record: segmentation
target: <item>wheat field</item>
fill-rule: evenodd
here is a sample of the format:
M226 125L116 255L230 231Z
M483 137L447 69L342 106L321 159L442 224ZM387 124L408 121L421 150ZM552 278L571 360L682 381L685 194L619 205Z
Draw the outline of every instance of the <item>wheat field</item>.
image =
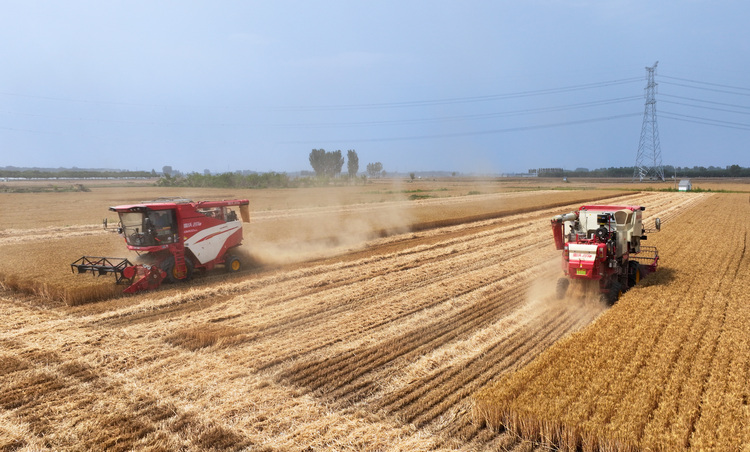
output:
M165 286L155 292L79 304L6 284L0 295L0 450L219 450L534 450L561 443L541 440L534 428L558 431L569 442L597 441L604 446L623 444L632 447L659 443L620 442L622 437L585 429L562 415L549 421L525 410L520 388L511 399L498 382L520 384L515 375L528 375L554 351L605 325L635 303L658 304L650 294L678 290L678 261L695 259L680 234L704 223L693 214L742 195L620 192L613 190L491 192L468 195L466 188L453 188L466 194L419 200L389 199L363 203L366 192L350 202L308 207L278 203L253 210L245 247L260 262L249 272L230 277L219 274L202 277L191 284ZM549 231L549 218L597 199L600 203L645 204L647 223L659 215L664 221L663 233L649 238L662 248L663 268L608 311L587 294L577 294L558 302L553 295L560 260ZM92 225L71 223L30 229L21 240L49 243L29 260L52 259L54 250L83 243L107 247L111 236ZM729 404L724 387L745 385L740 372L727 379L709 372L705 393ZM721 403L714 411L706 410L694 424L704 430L722 419ZM0 248L4 252L22 244L4 228ZM696 334L708 341L717 334L707 322ZM580 392L561 399L583 406L586 400ZM726 350L714 359L730 363L737 358ZM701 320L704 312L684 310L688 319ZM690 385L676 381L669 390L679 393ZM575 355L579 362L565 361L571 366L594 358ZM345 237L330 237L336 223ZM663 426L649 433L655 438L670 426ZM288 248L296 235L297 255ZM675 395L676 410L686 397ZM685 299L698 297L682 288ZM503 422L518 418L517 428ZM632 316L642 321L642 309ZM689 303L679 300L663 307Z
M746 257L750 212L750 200L746 194L715 195L685 212L661 233L648 238L658 245L663 259L663 268L628 293L610 310L589 327L557 343L526 368L491 385L476 396L475 415L495 428L506 429L532 441L569 450L740 450L750 448L750 353L750 308L747 288L750 283L750 261Z

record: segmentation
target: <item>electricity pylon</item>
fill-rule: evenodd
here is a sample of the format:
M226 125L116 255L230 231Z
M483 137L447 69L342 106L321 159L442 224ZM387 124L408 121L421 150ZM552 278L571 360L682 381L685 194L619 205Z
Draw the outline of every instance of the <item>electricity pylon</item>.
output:
M637 177L641 181L645 178L656 178L664 182L665 178L662 163L660 144L657 122L655 93L656 91L655 72L658 61L651 67L646 67L648 77L648 81L645 91L645 107L642 127L633 178L633 182Z

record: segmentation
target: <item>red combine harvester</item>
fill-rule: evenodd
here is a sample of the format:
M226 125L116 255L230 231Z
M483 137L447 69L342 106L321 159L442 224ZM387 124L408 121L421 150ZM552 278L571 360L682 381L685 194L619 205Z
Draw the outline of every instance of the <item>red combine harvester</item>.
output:
M553 217L551 222L556 248L563 251L563 271L566 276L559 279L557 285L557 298L563 298L571 280L581 280L598 281L603 301L610 305L614 304L624 292L638 283L642 277L656 270L659 259L658 250L652 246L642 246L640 241L648 239L642 224L642 213L646 207L638 206L613 206L583 205L577 211ZM655 229L660 231L661 223L658 217L655 221Z
M127 284L126 294L158 288L162 281L172 282L189 280L195 270L210 270L217 265L224 265L228 271L235 272L241 269L242 263L234 252L241 244L243 237L242 222L249 222L249 200L208 201L196 202L185 199L158 199L137 204L116 206L108 209L118 213L120 222L117 232L124 237L127 247L140 255L145 254L146 263L134 265L128 259L103 257L84 256L71 264L73 272L83 273L90 272L100 275L114 274L118 284Z

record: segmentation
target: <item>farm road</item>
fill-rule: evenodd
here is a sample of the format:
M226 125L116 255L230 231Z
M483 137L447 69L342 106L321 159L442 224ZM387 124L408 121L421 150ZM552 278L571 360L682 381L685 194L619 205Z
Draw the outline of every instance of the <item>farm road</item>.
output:
M368 247L343 255L246 275L212 285L202 284L73 308L46 308L31 298L5 292L0 298L4 328L0 335L0 449L26 446L61 450L107 446L113 449L150 448L305 449L403 449L407 450L529 448L511 435L479 428L469 416L471 394L492 380L529 362L560 338L584 327L603 312L599 304L582 297L556 302L550 297L559 269L559 253L553 249L548 218L578 206L572 205L371 240ZM647 205L646 217L674 217L687 205L705 200L701 194L658 193L621 196L611 202Z

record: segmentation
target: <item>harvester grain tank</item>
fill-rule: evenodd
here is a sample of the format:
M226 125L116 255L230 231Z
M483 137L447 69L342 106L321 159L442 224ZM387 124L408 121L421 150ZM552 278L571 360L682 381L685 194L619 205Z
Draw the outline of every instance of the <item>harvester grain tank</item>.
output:
M127 248L144 256L145 263L134 265L127 259L91 256L84 256L71 264L71 269L79 273L92 272L99 275L114 274L118 283L129 285L124 291L130 293L157 288L163 281L172 282L189 280L197 269L206 271L223 264L228 271L235 272L241 269L242 263L236 251L243 241L242 222L249 222L249 200L206 201L196 202L185 199L159 199L153 201L110 207L109 210L117 213L121 222L117 231L124 238Z
M648 239L642 221L642 213L646 208L641 206L583 205L576 211L556 216L551 219L554 240L557 249L563 251L562 269L565 276L557 281L557 297L563 299L571 280L598 281L600 292L604 301L611 305L615 303L624 292L638 283L642 277L656 270L659 259L657 247L641 245L641 241ZM658 217L655 221L656 231L660 230L661 223Z

